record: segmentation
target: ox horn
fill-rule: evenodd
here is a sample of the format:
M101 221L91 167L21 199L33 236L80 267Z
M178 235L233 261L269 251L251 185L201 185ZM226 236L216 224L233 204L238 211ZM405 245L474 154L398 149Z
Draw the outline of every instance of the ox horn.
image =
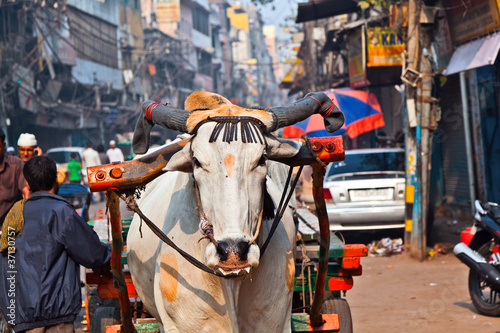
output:
M190 114L188 111L177 109L151 101L146 101L142 103L142 113L137 122L134 133L132 145L134 153L139 154L145 154L149 148L150 142L150 133L155 123L156 124L174 130L187 133L186 122Z
M324 92L315 92L313 93L309 93L303 98L289 106L272 108L267 110L274 115L275 121L272 128L269 128L270 132L286 126L289 126L306 119L314 114L319 113L324 117L324 122L326 130L330 133L335 132L343 126L345 120L344 115L340 110Z

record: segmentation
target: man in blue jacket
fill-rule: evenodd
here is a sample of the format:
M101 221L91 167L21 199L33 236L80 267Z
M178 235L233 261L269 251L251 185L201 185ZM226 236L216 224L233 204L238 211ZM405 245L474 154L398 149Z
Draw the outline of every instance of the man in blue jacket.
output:
M9 212L2 227L2 251L0 255L0 306L7 322L17 333L26 331L30 333L47 332L74 332L73 323L81 308L80 276L79 265L91 268L103 267L109 263L112 245L101 243L96 233L75 211L73 207L64 199L55 194L58 189L56 163L48 156L35 156L24 164L23 172L32 194L22 209L15 214L15 207Z

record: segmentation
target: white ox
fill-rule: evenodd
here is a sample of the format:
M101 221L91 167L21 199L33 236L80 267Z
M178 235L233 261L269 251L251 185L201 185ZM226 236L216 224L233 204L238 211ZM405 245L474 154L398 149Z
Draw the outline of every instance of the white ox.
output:
M204 93L195 93L186 100L186 110L203 109L184 113L148 102L144 103L145 117L140 119L136 128L136 145L146 139L154 123L195 135L186 146L172 157L167 166L168 172L148 184L139 202L140 209L179 247L211 268L228 277L220 277L201 271L163 242L144 225L140 233L140 220L136 214L128 235L128 263L136 289L147 310L161 322L167 332L291 332L291 312L294 272L295 228L291 212L287 209L264 255L260 258L260 248L267 237L272 223L271 219L263 217L259 231L259 219L263 214L265 191L269 193L275 203L279 203L286 174L282 164L266 161L282 157L293 157L299 149L292 141L278 140L267 132L305 118L314 112L324 111L330 100L322 93L293 106L297 110L307 109L306 115L282 121L286 108L275 110L248 110L233 105L221 96ZM251 125L255 134L253 142L242 142L242 122L235 122L236 137L228 141L223 129L215 140L213 134L219 123L206 117L219 116L250 116L262 121L262 133L258 134L255 126ZM199 230L201 210L213 226L214 242L203 238ZM180 113L184 117L179 126L172 124ZM343 119L337 113L336 129ZM195 182L199 189L199 197L196 191ZM197 197L202 204L199 210ZM145 150L144 144L138 150Z

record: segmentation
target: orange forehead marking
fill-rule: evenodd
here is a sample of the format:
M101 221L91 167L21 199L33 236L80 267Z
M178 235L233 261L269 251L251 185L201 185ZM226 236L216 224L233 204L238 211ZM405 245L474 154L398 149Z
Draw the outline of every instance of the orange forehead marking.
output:
M248 116L256 118L264 122L272 117L267 111L258 109L250 109L244 108L234 105L223 105L213 110L204 110L196 111L192 112L187 120L186 125L188 131L191 132L196 126L200 122L204 120L210 116Z
M295 272L295 265L293 252L290 249L287 253L286 258L286 270L285 275L286 285L290 293L291 292L293 291Z
M232 154L227 154L224 159L224 164L225 166L229 177L231 177L234 165L235 160L235 156Z
M178 282L177 278L178 274L178 263L176 258L174 254L170 253L171 254L163 254L161 258L160 267L160 290L164 299L166 299L170 304L176 300L177 292L177 286Z

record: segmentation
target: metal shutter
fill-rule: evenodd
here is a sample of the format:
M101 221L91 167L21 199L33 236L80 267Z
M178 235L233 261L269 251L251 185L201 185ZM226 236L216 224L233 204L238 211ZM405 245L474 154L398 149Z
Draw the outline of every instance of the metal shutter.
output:
M448 197L447 199L452 199L451 204L470 207L470 198L468 172L464 128L459 75L455 74L447 77L447 81L444 86L439 89L441 110L442 112L438 130L435 134L434 140L440 140L441 144L442 170L444 195Z

